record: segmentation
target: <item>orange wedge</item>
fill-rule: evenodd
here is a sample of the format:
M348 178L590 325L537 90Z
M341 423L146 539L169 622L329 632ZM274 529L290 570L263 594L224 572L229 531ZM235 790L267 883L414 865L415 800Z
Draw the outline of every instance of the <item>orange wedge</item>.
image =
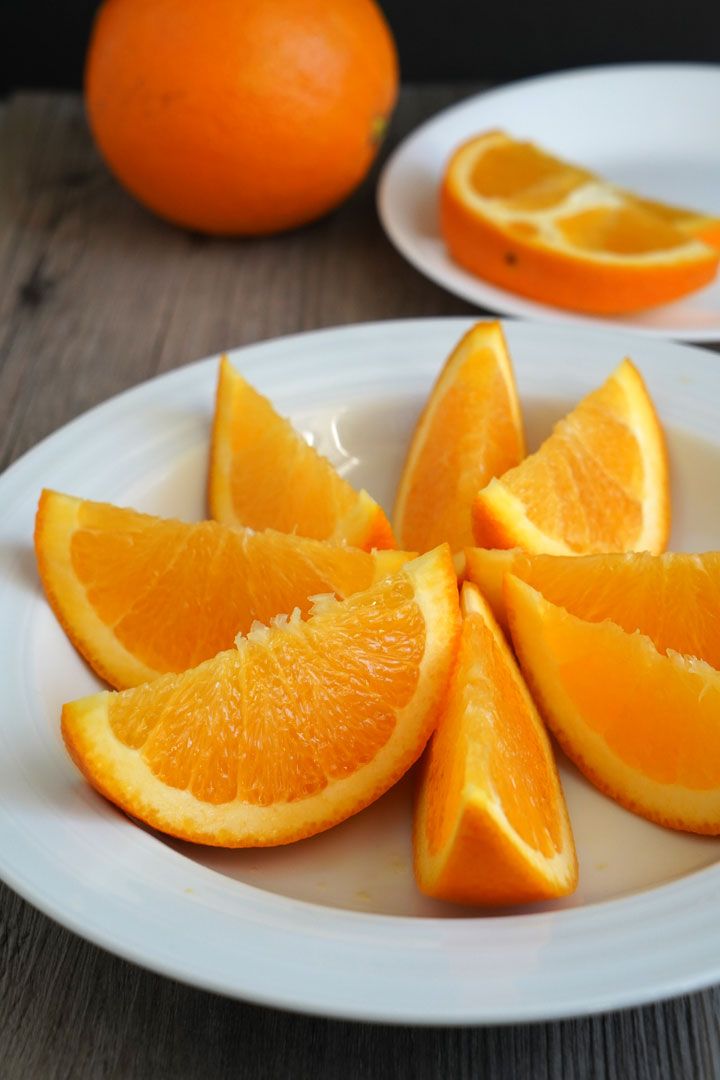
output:
M68 704L63 708L62 731L69 753L93 786L119 807L155 828L186 840L229 847L284 844L325 830L367 806L398 780L420 755L434 726L455 655L459 625L456 581L449 549L444 546L409 563L395 575L342 602L323 597L305 623L297 616L273 626L255 628L232 649L181 675L169 675L121 693L105 692Z
M470 904L510 904L561 896L573 891L577 882L577 863L571 829L549 739L511 653L489 609L476 587L466 582L462 592L463 620L457 662L443 709L424 761L414 821L415 875L421 891L438 898Z
M394 529L401 545L420 551L428 550L442 542L448 542L454 552L472 543L470 506L478 490L490 480L518 463L525 454L522 421L511 362L500 322L479 323L464 336L450 355L432 391L414 432L398 489L394 514Z
M372 553L270 531L256 533L248 529L232 529L214 522L191 524L158 518L117 507L44 490L39 503L35 534L38 567L47 598L70 639L97 673L117 688L133 686L169 671L178 673L232 646L236 633L249 631L254 621L266 622L279 613L290 614L296 607L307 614L314 594L332 592L343 598L398 570L411 556L395 551Z
M257 392L223 356L220 366L212 439L209 475L209 506L212 517L225 524L246 526L259 530L270 528L311 538L352 545L366 550L395 547L391 526L381 508L365 490L357 492L335 470L330 463L302 438L287 420L278 415L269 400Z
M670 552L655 556L645 553L625 553L569 557L527 554L517 549L501 551L474 548L466 549L463 576L479 586L502 627L507 627L503 588L504 576L509 573L541 592L545 599L586 621L597 622L610 619L628 633L640 632L650 637L660 653L675 652L701 657L720 671L720 552L696 554Z
M473 524L477 546L499 548L521 547L532 553L571 554L634 550L662 551L667 544L670 522L669 478L664 437L651 400L638 370L625 359L603 385L583 399L555 428L541 448L503 476L492 480L478 495L473 506Z
M441 230L451 256L466 269L502 287L541 302L588 313L619 314L667 303L708 284L717 275L720 253L698 237L716 240L720 234L719 220L633 196L581 168L559 160L529 142L518 141L499 131L491 131L471 139L458 148L447 165L441 189Z
M703 659L673 652L661 653L648 635L627 632L611 621L587 622L549 601L529 585L510 574L505 579L506 603L513 641L526 678L544 718L570 758L593 784L629 809L657 823L680 830L719 835L720 831L720 673Z

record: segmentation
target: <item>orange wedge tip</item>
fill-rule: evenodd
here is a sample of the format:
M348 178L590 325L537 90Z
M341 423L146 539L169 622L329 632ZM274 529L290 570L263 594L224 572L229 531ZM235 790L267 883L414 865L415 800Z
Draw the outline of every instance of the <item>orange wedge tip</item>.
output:
M594 785L633 812L659 824L679 830L720 835L720 673L701 658L659 651L650 637L639 632L628 633L612 621L588 622L549 602L534 588L510 574L505 577L505 599L513 642L524 673L542 715L569 757Z
M105 692L65 705L61 729L69 753L91 784L116 805L148 825L185 840L226 847L279 845L321 832L362 809L394 784L419 757L434 727L455 655L460 619L456 581L449 549L445 545L407 564L394 575L345 600L319 599L306 622L296 615L238 638L237 646L180 675L167 675L125 692Z
M421 890L432 897L468 904L491 905L528 902L567 895L577 886L577 862L570 824L549 739L511 653L489 609L476 587L466 582L462 592L463 619L458 656L448 693L422 766L414 824L414 859L416 880Z
M343 599L392 573L412 556L392 550L372 553L277 532L228 527L212 521L193 524L154 517L104 503L80 499L47 490L41 494L36 521L35 544L38 568L47 598L71 641L98 674L116 688L132 687L166 672L180 672L231 647L238 632L247 633L255 620L265 623L278 614L289 614L296 608L306 615L313 595L331 592Z
M347 544L367 550L395 547L395 542L390 525L383 510L365 490L357 492L274 408L270 401L255 390L223 355L220 365L210 456L208 494L211 517L223 523L298 534L305 537Z
M477 496L472 507L474 536L477 546L493 548L520 547L531 553L571 554L635 550L662 551L667 543L670 525L670 498L667 456L663 431L641 375L626 358L600 388L587 395L570 414L558 422L540 449L501 477L493 479Z
M468 140L455 151L446 168L441 189L441 230L452 258L467 270L503 288L541 302L581 312L616 315L668 303L710 283L717 273L720 253L700 238L715 242L720 235L720 222L715 218L643 199L609 184L582 167L567 164L529 142L517 140L500 131L490 131Z
M473 542L469 508L475 495L490 479L517 464L525 454L523 427L511 361L500 322L480 322L464 335L449 357L430 395L413 435L399 484L394 513L394 528L400 544L419 551L428 550L442 542L448 542L454 552Z

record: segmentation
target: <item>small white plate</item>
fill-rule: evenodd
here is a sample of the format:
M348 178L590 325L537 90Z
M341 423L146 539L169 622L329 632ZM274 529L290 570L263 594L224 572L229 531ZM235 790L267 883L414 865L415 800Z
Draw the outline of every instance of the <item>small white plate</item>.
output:
M486 915L429 901L416 892L411 871L409 780L355 819L314 839L276 850L218 851L167 841L133 823L90 790L67 758L58 730L61 704L100 685L68 643L41 594L31 545L35 506L42 486L189 519L201 517L217 362L214 358L157 378L93 410L36 447L0 478L0 653L3 693L0 717L0 877L49 915L88 939L151 969L221 993L299 1010L355 1019L441 1024L519 1022L605 1010L684 992L720 980L720 840L678 834L650 825L605 799L564 763L562 769L579 851L581 876L579 892L563 904ZM232 361L315 441L353 482L366 486L390 508L407 438L432 381L468 320L438 319L361 325L282 339L233 352ZM644 373L667 428L675 489L674 547L698 550L717 547L720 534L720 369L717 356L684 347L635 339L630 351ZM628 350L628 335L512 322L507 328L532 446L581 395L600 383Z
M651 64L595 68L530 79L470 98L437 114L401 143L385 165L378 188L378 209L383 226L394 245L420 272L460 297L489 310L505 314L584 325L617 326L647 334L690 341L720 341L720 280L672 304L627 317L587 317L531 301L477 278L450 260L439 232L437 205L439 185L449 156L463 140L496 127L516 137L532 139L550 151L641 194L720 215L720 65Z

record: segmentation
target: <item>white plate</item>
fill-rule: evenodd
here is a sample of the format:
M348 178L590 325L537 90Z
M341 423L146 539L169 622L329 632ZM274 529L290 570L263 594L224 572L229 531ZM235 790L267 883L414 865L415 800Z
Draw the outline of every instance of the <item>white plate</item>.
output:
M580 853L581 889L564 905L483 916L423 899L414 888L410 864L409 782L367 811L323 836L282 849L225 853L168 842L130 822L84 784L65 754L58 731L61 702L92 691L99 684L70 647L45 603L36 577L31 542L35 504L42 486L190 518L201 517L216 362L209 359L147 383L86 414L35 448L0 478L0 651L4 700L0 723L0 876L33 904L86 938L149 968L232 996L339 1017L415 1023L491 1023L557 1017L613 1008L678 993L720 980L720 841L671 833L644 822L600 796L566 765L563 772ZM231 354L235 364L302 427L354 482L365 485L389 507L408 434L433 378L468 321L451 319L380 323L313 333L253 346ZM716 355L637 338L632 348L668 427L676 497L675 547L698 549L717 546L720 527L717 480L720 470L720 369ZM538 443L554 419L605 377L628 349L627 335L510 322L507 328L532 443Z
M528 300L488 283L457 266L446 252L438 227L437 192L450 153L467 137L497 127L517 137L530 138L565 159L581 164L624 186L668 202L695 207L720 216L720 66L667 64L618 66L590 69L531 79L473 97L438 114L401 143L385 165L378 189L378 208L384 228L397 249L423 274L457 295L484 308L506 314L584 325L618 326L647 334L694 341L720 340L720 280L676 303L635 315L607 318L578 315Z

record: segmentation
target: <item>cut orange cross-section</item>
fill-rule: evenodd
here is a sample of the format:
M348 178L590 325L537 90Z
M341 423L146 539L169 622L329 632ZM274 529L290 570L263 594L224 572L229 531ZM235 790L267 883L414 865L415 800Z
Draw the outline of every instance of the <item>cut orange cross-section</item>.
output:
M502 287L545 303L589 313L614 314L639 310L672 301L709 283L717 275L720 253L710 245L720 239L720 222L716 218L642 199L613 186L583 168L562 162L529 142L515 140L499 130L472 137L453 154L446 169L441 190L441 230L452 257L466 269Z
M342 598L367 587L398 569L411 556L393 551L371 553L276 532L225 527L215 522L192 524L155 517L107 504L44 491L38 507L35 543L39 571L47 597L71 640L97 673L117 688L133 686L169 671L180 672L231 646L238 632L247 632L255 620L266 622L278 614L290 614L296 607L307 614L313 595L332 592Z
M493 479L476 497L473 507L473 524L476 543L481 547L500 548L520 547L533 553L572 554L635 550L662 551L667 543L670 524L669 478L664 435L643 380L634 365L626 358L602 386L583 399L573 411L556 424L551 435L536 452L501 477Z
M448 359L432 391L414 432L400 481L394 513L394 528L400 544L413 550L424 551L447 541L454 552L472 543L471 504L477 492L493 477L505 472L523 458L525 451L522 421L511 361L499 322L477 323L460 341Z
M712 834L720 834L720 673L703 659L674 652L661 653L648 635L627 632L610 620L590 623L551 603L529 585L510 574L505 579L506 602L513 642L526 678L544 718L571 759L596 786L629 809L660 824L681 830Z
M513 657L489 609L476 587L466 582L462 594L463 621L457 662L443 709L423 763L414 824L415 874L421 891L438 898L471 904L510 904L562 896L574 890L577 880L577 862L570 824L549 739Z
M648 553L618 553L571 557L528 554L518 550L494 550L473 548L466 549L463 576L477 584L490 604L501 626L507 627L503 588L504 576L510 573L538 590L547 600L586 621L597 622L610 619L630 634L637 630L650 637L660 652L674 651L700 657L720 670L720 551L698 554L669 552L655 556Z
M168 834L204 844L233 847L283 844L320 832L354 814L386 791L416 761L434 727L455 655L460 620L456 582L450 551L446 545L408 563L393 576L344 601L321 598L307 622L295 617L275 625L255 628L232 649L181 675L169 675L121 693L105 692L68 704L63 709L62 732L70 754L93 786L125 811Z
M210 512L213 518L225 524L246 526L259 530L270 528L311 538L349 544L366 550L395 547L394 537L385 513L366 491L356 491L274 408L270 401L255 390L223 356L220 366L211 449L208 491Z

